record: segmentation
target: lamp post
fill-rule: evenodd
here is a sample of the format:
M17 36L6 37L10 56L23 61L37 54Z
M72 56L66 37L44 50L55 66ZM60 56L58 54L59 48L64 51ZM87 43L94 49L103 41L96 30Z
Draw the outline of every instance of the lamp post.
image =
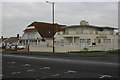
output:
M53 38L53 54L55 52L54 41L54 2L45 1L47 2L45 3L49 3L52 4L52 13L53 19L52 17L53 21L53 36L52 34Z

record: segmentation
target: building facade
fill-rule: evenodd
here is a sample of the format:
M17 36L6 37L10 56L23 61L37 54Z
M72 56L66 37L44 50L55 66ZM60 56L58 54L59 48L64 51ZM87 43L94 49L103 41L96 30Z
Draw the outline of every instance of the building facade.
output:
M54 26L54 34L53 31L53 25L51 23L37 22L33 22L32 24L28 25L26 29L25 28L24 33L22 37L20 37L19 42L23 45L29 46L27 45L34 46L38 46L51 45L53 40L51 39L53 39L53 35L57 34L55 33L57 32L66 30L65 29L65 25L60 25L56 23Z
M53 32L53 24L40 22L34 22L28 26L27 27L24 31L24 32L23 36L19 39L19 42L24 45L30 45L29 50L32 51L48 52L52 52L53 36L54 35L54 42L55 52L62 52L79 51L102 51L113 50L118 49L118 34L116 34L115 30L118 30L118 28L108 27L107 26L103 27L99 26L91 25L86 21L84 20L80 22L80 25L78 25L68 26L55 24L54 27L54 34Z
M67 51L75 51L88 50L92 51L90 50L103 50L101 51L111 50L118 49L118 34L115 34L117 33L113 30L117 30L117 28L109 27L101 27L92 25L88 25L90 24L86 21L84 20L80 22L80 25L67 26L65 32L58 32L56 36L56 39L55 40L57 45L62 46L64 46ZM69 49L66 47L71 47L74 46L74 48L69 48Z

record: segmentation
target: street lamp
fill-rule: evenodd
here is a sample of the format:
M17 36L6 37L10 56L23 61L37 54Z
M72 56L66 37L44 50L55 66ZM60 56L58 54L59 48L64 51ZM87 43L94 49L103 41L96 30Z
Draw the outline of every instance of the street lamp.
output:
M54 2L52 2L46 1L46 3L48 3L52 4L52 10L53 22L53 54L55 52L54 41Z

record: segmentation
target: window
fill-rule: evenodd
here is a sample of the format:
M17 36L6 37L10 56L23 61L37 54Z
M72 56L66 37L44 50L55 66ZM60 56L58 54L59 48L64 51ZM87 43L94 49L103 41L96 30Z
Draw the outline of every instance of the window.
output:
M98 39L98 43L101 43L101 39Z
M90 43L92 41L89 39L87 39L87 43Z
M68 29L66 29L65 32L65 34L68 34Z
M111 39L104 39L103 42L106 43L111 43Z
M64 41L65 40L61 39L60 40L61 45L64 45Z
M32 26L28 26L30 27L27 27L27 29L34 29L36 27Z
M57 32L58 35L60 35L60 32Z
M83 33L84 27L81 27L81 33Z
M28 39L32 39L36 37L35 36L34 34L36 33L32 32L28 32Z
M91 40L92 39L80 39L80 43L82 44L86 44L84 43L90 44Z
M73 28L74 31L78 30L76 29L78 28Z
M69 43L72 43L72 39L69 39Z
M98 31L96 31L96 34L98 34Z
M109 30L109 34L113 35L113 30Z
M64 43L64 40L62 39L59 41L62 43Z
M103 31L103 28L98 28L98 31Z

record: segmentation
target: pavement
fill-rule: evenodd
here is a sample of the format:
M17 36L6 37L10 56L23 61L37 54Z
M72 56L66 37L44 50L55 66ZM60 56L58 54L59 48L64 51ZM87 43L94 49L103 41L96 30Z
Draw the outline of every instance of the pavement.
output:
M1 80L2 76L2 54L1 54L0 55L0 80ZM1 53L1 51L0 52Z
M67 56L59 55L61 56L55 55L37 55L21 54L16 52L15 54L7 53L3 53L2 58L3 63L2 76L3 79L13 79L18 78L15 80L19 79L23 80L24 79L31 79L38 80L45 79L45 80L49 79L53 80L60 79L70 79L74 78L79 80L81 79L94 78L99 79L103 79L107 78L107 80L111 79L116 80L118 79L118 56L108 56L102 57L104 56L96 57L79 57Z

